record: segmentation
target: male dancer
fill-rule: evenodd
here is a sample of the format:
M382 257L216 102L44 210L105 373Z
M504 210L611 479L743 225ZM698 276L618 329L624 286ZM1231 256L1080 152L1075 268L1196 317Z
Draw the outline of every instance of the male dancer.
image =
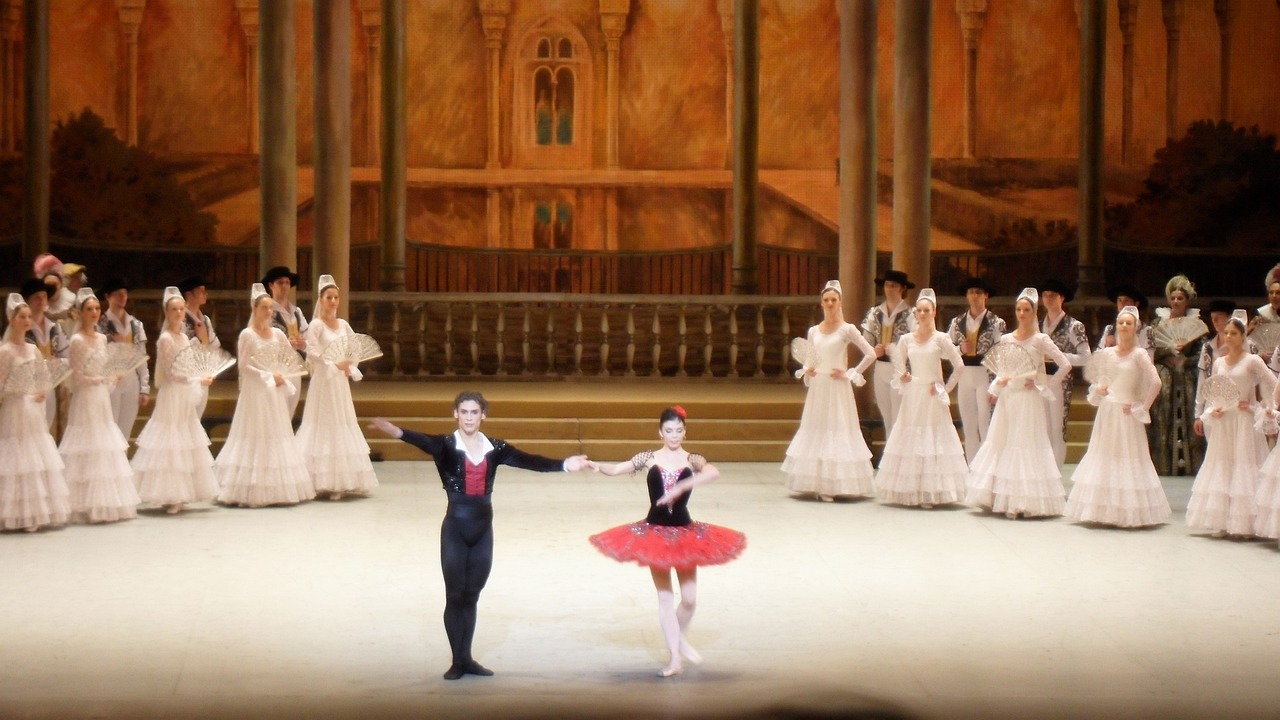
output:
M208 300L206 282L202 276L196 275L184 279L176 286L183 295L186 305L186 311L182 324L183 333L192 340L198 341L206 347L221 348L220 341L216 334L212 318L203 312L201 308ZM207 405L209 390L208 385L199 385L201 397L198 403L198 415L202 416Z
M126 308L128 299L129 287L125 279L113 278L104 282L100 297L106 298L108 306L102 313L96 329L107 336L107 341L131 343L145 356L147 340L142 322L129 314ZM147 366L144 362L135 372L122 376L110 396L113 415L125 439L131 439L134 425L139 411L139 406L146 406L150 400L149 375Z
M1050 279L1041 286L1041 300L1047 309L1040 330L1049 337L1075 368L1084 366L1091 354L1084 324L1065 313L1062 306L1073 298L1073 291L1060 281ZM1069 414L1073 387L1073 373L1066 373L1059 388L1052 388L1053 382L1050 378L1050 395L1048 405L1048 424L1050 439L1059 468L1065 463L1066 449L1066 422ZM1058 368L1053 362L1046 362L1046 373L1051 379Z
M967 461L972 461L988 431L992 409L989 397L991 378L982 363L986 354L1006 331L1006 323L998 316L986 308L992 290L985 280L974 277L968 279L959 289L968 302L968 310L952 319L947 332L950 339L959 348L964 365L960 372L957 390L957 402L964 432L964 447Z
M889 386L895 375L888 353L897 343L900 337L909 331L908 320L911 316L911 307L905 301L905 292L915 287L904 271L890 270L881 278L876 278L875 283L883 288L884 302L869 309L862 323L863 336L874 348L877 360L873 374L874 397L884 424L884 433L887 440L897 416L901 395Z
M487 401L479 392L464 391L455 398L453 414L458 427L451 435L429 435L399 428L383 418L374 418L369 427L411 444L433 457L439 475L448 496L447 511L441 527L441 563L446 593L444 621L452 652L452 664L443 676L446 680L460 679L464 674L487 676L494 674L472 658L472 641L476 625L478 599L491 571L493 543L491 494L498 465L505 465L539 472L578 471L588 467L585 454L560 460L524 453L502 440L487 438L479 429L487 414Z
M271 324L281 330L285 335L291 346L305 358L306 343L305 338L308 323L301 309L292 303L289 298L289 291L298 285L300 275L290 271L286 266L277 266L269 269L261 281L273 300ZM300 399L301 384L299 381L288 398L290 417L294 415Z

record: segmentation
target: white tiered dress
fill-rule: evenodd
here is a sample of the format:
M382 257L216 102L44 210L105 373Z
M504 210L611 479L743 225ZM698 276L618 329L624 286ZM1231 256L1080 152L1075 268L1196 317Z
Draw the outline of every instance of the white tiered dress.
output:
M257 349L273 341L288 346L286 336L276 328L271 328L271 339L262 338L250 327L240 333L238 344L239 384L240 391L228 437L215 462L215 473L220 486L218 501L225 504L259 507L278 504L294 504L315 498L315 491L292 429L288 400L288 384L267 386L260 369L254 366L251 358Z
M72 516L93 523L111 522L135 518L140 499L135 486L134 472L127 457L128 443L120 430L111 406L110 378L90 375L88 366L96 356L106 352L107 337L96 331L79 331L71 337L69 353L74 387L69 406L68 423L58 450L65 464L64 475L70 492Z
M1073 483L1064 514L1073 520L1123 527L1139 527L1161 524L1171 516L1171 509L1150 455L1145 424L1150 422L1149 408L1161 391L1162 386L1159 375L1147 352L1137 347L1121 358L1116 347L1107 347L1100 351L1114 368L1106 396L1097 395L1097 386L1090 387L1088 402L1098 407L1087 451L1073 474Z
M33 396L21 394L4 394L0 406L0 525L4 530L35 529L42 526L66 524L70 514L69 492L63 475L64 463L48 430L43 399L38 404ZM25 342L19 344L6 341L0 342L0 389L4 386L10 372L18 365L35 360L41 356L36 346Z
M968 468L963 449L950 412L949 392L956 384L964 361L946 333L935 331L927 340L920 342L914 332L901 336L898 345L899 351L908 359L911 380L905 383L895 379L894 386L901 388L903 396L892 433L886 443L875 481L880 497L886 502L911 506L956 503L964 497ZM949 383L943 386L942 361L945 357L953 369Z
M987 436L970 466L965 504L1005 514L1020 514L1028 517L1061 515L1065 504L1065 491L1050 439L1048 425L1048 392L1057 390L1059 383L1047 384L1044 369L1046 356L1059 367L1053 378L1060 381L1071 369L1069 361L1047 335L1037 332L1024 341L1017 340L1014 333L1006 333L999 342L1019 344L1028 351L1037 370L1031 375L1011 378L1003 388L994 380L990 391L998 397ZM1034 385L1027 387L1026 380L1034 380Z
M1280 538L1280 442L1265 459L1260 471L1260 482L1255 499L1256 511L1254 525L1254 534L1261 537ZM1273 409L1280 401L1275 395L1280 395L1280 384L1277 384L1272 400Z
M781 469L787 474L786 488L799 493L813 493L825 496L866 496L873 492L871 453L863 437L856 405L850 384L864 385L862 373L875 361L874 351L854 325L845 322L832 333L823 333L817 325L809 328L808 339L813 346L812 355L802 372L811 368L817 371L814 377L802 374L808 388L799 428L787 450ZM854 344L864 356L854 370L847 370L847 344ZM831 376L832 370L840 370L844 374L837 379Z
M317 317L306 329L306 342L310 379L301 423L297 435L299 446L317 493L366 494L379 485L369 457L369 447L362 433L356 416L348 377L341 369L321 359L324 349L337 338L354 333L348 323L340 318L336 330ZM359 380L358 370L353 368L352 379Z
M213 471L214 460L210 450L210 440L200 422L199 408L207 397L205 387L173 374L170 368L178 354L193 342L183 333L164 330L157 340L156 381L159 388L152 412L137 440L138 448L132 460L141 499L149 504L174 505L214 500L219 490Z
M1192 493L1188 504L1186 522L1189 527L1244 536L1254 535L1254 520L1261 468L1267 457L1267 447L1264 435L1255 428L1256 388L1261 388L1264 398L1271 398L1275 391L1276 378L1259 356L1246 354L1232 366L1225 355L1214 361L1212 375L1225 375L1236 384L1241 399L1250 401L1252 409L1225 408L1220 417L1214 417L1212 408L1206 407L1201 417L1205 427L1208 444L1204 460L1192 486Z

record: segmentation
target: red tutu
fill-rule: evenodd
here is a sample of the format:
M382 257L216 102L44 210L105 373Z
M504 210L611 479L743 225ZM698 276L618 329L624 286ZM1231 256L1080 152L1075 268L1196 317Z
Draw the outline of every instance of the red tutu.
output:
M663 526L641 521L616 527L590 537L591 543L603 554L620 562L635 562L640 565L660 569L678 568L683 569L700 566L724 564L738 557L747 545L745 535L732 529L703 522L694 522L685 526Z

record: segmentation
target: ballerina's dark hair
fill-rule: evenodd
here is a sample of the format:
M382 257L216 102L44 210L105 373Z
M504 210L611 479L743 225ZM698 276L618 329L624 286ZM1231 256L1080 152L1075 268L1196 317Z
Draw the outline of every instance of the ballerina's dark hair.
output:
M680 405L665 408L660 415L660 426L670 421L678 420L682 425L687 423L687 413Z

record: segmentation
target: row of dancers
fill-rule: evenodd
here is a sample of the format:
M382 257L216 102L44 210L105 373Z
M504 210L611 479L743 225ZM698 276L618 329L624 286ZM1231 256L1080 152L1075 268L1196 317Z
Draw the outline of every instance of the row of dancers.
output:
M201 419L213 375L187 376L175 368L175 361L189 345L217 342L208 317L195 330L184 296L203 295L203 281L196 277L183 283L191 289L166 288L161 302L165 320L156 344L156 405L138 437L136 454L129 460L127 434L114 400L148 401L145 361L134 370L108 376L100 369L108 343L145 343L141 324L129 316L125 328L102 327L102 302L90 287L78 290L74 306L77 327L67 343L72 389L66 427L55 444L47 416L47 392L31 393L9 387L14 371L41 358L42 348L27 339L46 294L39 280L6 299L7 327L0 348L0 388L6 388L0 410L0 525L6 530L32 530L77 521L100 523L134 518L140 503L159 506L176 515L189 503L211 501L248 507L298 503L320 495L332 499L369 493L377 484L367 445L356 418L349 382L361 377L352 361L327 362L322 355L329 344L353 331L337 314L341 295L331 276L323 275L318 283L316 312L301 338L292 339L270 324L275 304L264 283L255 283L250 293L251 316L237 343L241 379L239 396L227 439L215 461ZM306 356L311 382L302 421L295 435L289 403L298 387L280 372L259 366L255 358L263 347L273 343ZM106 285L107 297L127 299L127 287ZM297 278L284 269L285 283Z
M808 331L811 350L797 374L809 386L800 425L782 463L789 490L830 500L838 496L879 496L888 503L926 508L959 502L1015 518L1065 515L1080 522L1136 528L1164 523L1172 513L1150 454L1146 427L1163 383L1150 353L1140 345L1141 316L1137 305L1125 304L1106 331L1112 340L1099 346L1097 364L1107 371L1091 383L1087 400L1097 408L1089 445L1074 473L1071 494L1067 496L1053 442L1062 435L1052 424L1064 381L1076 363L1039 327L1038 310L1042 303L1052 312L1060 289L1024 289L1015 300L1016 329L1008 333L987 314L976 314L981 332L955 334L958 317L947 334L936 329L937 298L932 289L921 289L913 311L913 327L890 346L888 332L875 347L863 334L879 335L879 308L873 308L861 330L842 319L839 281L828 282L819 295L825 319ZM1199 396L1196 427L1208 436L1208 448L1193 485L1186 523L1219 535L1280 537L1280 449L1268 455L1264 433L1276 434L1277 377L1260 355L1248 351L1248 313L1236 309L1228 316L1215 309L1215 354L1211 374L1231 379L1237 389L1230 402L1214 404ZM893 394L895 412L886 417L887 438L878 470L873 469L850 385L861 385L872 363ZM977 406L993 408L975 450L967 457L951 417L949 393L967 378L977 380ZM1016 345L1032 358L1028 369L1009 374L989 373L980 358L1002 345ZM877 281L890 299L911 287L904 274L894 271ZM967 283L967 296L985 301L987 285L976 279ZM846 361L849 344L859 348L862 360L851 369ZM877 393L882 415L890 403ZM944 359L953 367L949 377L941 370ZM967 442L977 434L964 422Z

